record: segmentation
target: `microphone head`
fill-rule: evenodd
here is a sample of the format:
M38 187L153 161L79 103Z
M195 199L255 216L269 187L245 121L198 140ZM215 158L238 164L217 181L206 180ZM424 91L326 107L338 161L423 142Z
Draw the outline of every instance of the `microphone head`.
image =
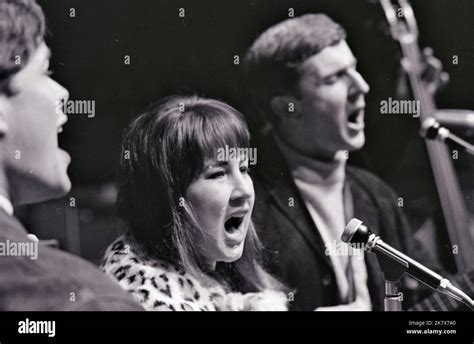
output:
M341 240L346 243L351 243L355 233L356 233L358 229L363 222L357 218L353 218L347 224L341 236Z
M356 218L352 218L346 226L341 238L342 241L349 244L366 244L369 239L369 236L373 233L364 225L362 221Z

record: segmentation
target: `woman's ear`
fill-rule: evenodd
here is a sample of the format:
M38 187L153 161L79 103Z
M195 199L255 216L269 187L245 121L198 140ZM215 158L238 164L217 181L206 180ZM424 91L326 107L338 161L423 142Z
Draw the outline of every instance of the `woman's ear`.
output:
M291 96L274 96L270 102L271 108L275 115L278 116L281 120L285 120L298 119L301 117L300 105L298 100Z

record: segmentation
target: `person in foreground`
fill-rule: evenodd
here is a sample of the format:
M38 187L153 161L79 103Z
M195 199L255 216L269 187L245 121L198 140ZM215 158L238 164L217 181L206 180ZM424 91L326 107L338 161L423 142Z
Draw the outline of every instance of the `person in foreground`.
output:
M104 257L103 270L134 296L146 310L204 311L227 310L243 311L258 310L287 310L284 286L264 270L260 264L260 245L251 218L254 201L254 189L248 170L249 133L242 115L232 107L220 101L192 96L171 96L156 102L131 123L124 140L121 161L119 191L117 203L119 214L129 226L129 231L110 245ZM225 155L225 151L234 153Z
M36 203L64 196L72 188L67 173L67 168L70 161L69 155L58 147L58 134L67 120L65 114L57 112L58 103L68 98L68 91L49 77L49 66L50 52L44 41L45 19L41 9L34 0L1 0L0 5L0 214L0 243L2 247L0 258L0 311L124 310L143 310L133 299L119 288L95 266L69 254L43 245L29 235L14 214L14 206Z

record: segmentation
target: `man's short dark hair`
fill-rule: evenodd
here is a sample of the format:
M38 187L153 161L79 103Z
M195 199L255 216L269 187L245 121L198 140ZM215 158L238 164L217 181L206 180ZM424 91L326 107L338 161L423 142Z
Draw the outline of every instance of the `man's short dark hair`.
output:
M23 68L28 62L28 60L44 39L46 27L45 22L45 18L42 10L35 0L0 0L0 94L12 95L9 87L9 83L13 75Z
M248 120L252 126L259 129L268 122L271 113L270 102L271 98L278 95L293 94L297 91L295 88L299 75L298 69L302 63L328 46L334 45L347 37L344 29L324 14L307 14L302 16L285 20L269 28L260 35L249 49L245 58L245 89L249 92L245 103L250 104L250 113L246 110L247 116L253 116Z

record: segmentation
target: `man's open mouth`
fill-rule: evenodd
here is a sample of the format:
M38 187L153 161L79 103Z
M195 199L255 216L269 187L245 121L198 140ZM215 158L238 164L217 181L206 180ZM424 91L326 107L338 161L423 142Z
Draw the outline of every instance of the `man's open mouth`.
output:
M364 129L364 121L363 116L365 108L363 107L358 107L351 111L348 116L348 127L353 130L359 132Z
M359 116L360 116L363 110L364 109L356 109L349 113L348 119L349 123L354 123L354 124L358 123Z

